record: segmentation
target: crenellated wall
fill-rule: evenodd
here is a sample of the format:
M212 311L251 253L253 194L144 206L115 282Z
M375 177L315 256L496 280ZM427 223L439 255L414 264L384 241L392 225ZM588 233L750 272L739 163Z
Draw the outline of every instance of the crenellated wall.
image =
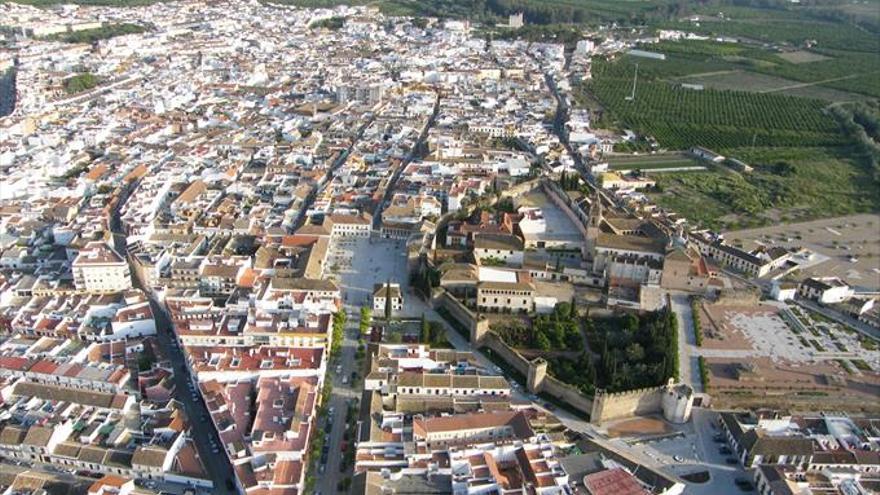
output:
M662 399L665 387L661 386L614 393L609 393L599 390L594 397L591 415L591 422L597 424L612 420L641 415L662 413Z

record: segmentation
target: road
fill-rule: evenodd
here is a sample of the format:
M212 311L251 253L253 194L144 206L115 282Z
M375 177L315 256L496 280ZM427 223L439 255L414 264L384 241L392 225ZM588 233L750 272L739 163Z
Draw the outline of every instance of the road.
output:
M348 466L344 473L340 473L340 464L343 459L343 453L341 445L346 427L345 417L348 405L351 401L360 397L360 386L353 388L350 379L352 372L356 371L363 377L362 370L358 369L359 363L355 358L357 344L359 313L359 307L345 305L344 309L348 314L348 322L346 326L342 348L339 357L329 363L327 379L332 382L332 392L327 405L335 411L332 417L323 418L318 427L323 428L328 420L332 423L330 434L325 436L325 444L328 450L327 463L323 466L324 471L317 474L317 481L315 485L315 491L325 495L337 493L337 482L351 475L353 466ZM341 366L341 373L336 373L337 366ZM343 377L348 377L347 383L343 384ZM356 414L351 420L357 422Z
M715 434L721 430L716 426L712 426L718 424L718 413L709 409L699 408L693 408L692 418L697 456L696 462L691 465L686 465L673 469L682 473L693 472L695 464L702 468L708 469L710 474L710 482L703 484L689 484L686 493L692 493L696 495L733 495L743 492L736 487L735 482L736 478L752 478L751 473L747 473L741 466L728 464L725 460L730 456L720 453L719 449L726 445L712 441Z
M615 196L607 194L597 183L589 168L585 165L579 152L572 147L568 138L568 133L565 126L568 120L569 109L565 98L560 94L557 85L551 73L545 73L545 82L547 87L551 94L557 102L557 109L554 124L554 132L571 157L574 162L576 170L581 174L582 178L590 188L594 190L604 199L607 204L615 206L625 212L630 214L634 213L629 206Z
M140 289L147 295L156 323L159 346L174 366L173 378L175 386L174 397L182 406L189 420L190 434L209 478L214 481L214 488L209 492L215 494L229 494L238 492L227 488L225 480L234 478L228 456L211 453L211 441L221 446L218 434L208 418L208 411L200 393L196 394L198 398L194 401L191 387L196 383L189 371L182 348L178 344L172 325L165 308L157 299L151 288L146 286L137 275L132 259L128 255L126 237L122 232L119 209L127 199L128 194L123 194L110 220L110 227L113 234L114 248L126 257L130 266L134 286ZM135 189L133 184L130 190Z
M408 164L412 162L427 136L429 130L433 125L439 113L440 101L440 96L438 92L435 102L433 112L425 124L420 133L418 138L405 158L394 171L391 178L386 187L381 201L376 206L373 213L373 223L372 227L374 231L379 231L381 224L381 214L384 210L394 191L401 174Z
M807 309L818 313L841 324L858 331L867 336L874 339L880 339L880 331L862 322L824 307L813 301L801 298L797 298L793 302Z

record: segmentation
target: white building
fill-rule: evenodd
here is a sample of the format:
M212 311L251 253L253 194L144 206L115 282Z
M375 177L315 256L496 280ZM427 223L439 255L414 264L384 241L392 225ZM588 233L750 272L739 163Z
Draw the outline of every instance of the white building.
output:
M335 214L325 217L323 225L330 233L331 237L339 236L348 237L352 236L357 237L369 237L371 233L371 228L372 220L367 214L353 215L343 215Z
M823 304L833 304L840 303L847 300L853 296L853 289L840 279L836 277L825 277L823 278L810 278L802 281L798 287L798 294L802 297L808 299L815 300Z
M403 305L404 299L399 284L392 283L387 285L385 284L375 284L373 295L373 310L374 314L379 314L383 315L386 307L386 301L389 296L391 299L392 314L403 310Z
M777 281L772 284L770 296L775 300L782 302L794 299L797 293L798 284L791 282L781 282Z
M78 290L97 293L107 293L124 291L132 288L132 284L129 266L125 259L117 252L101 240L88 243L80 252L72 264L74 283Z
M493 260L515 265L522 265L524 254L524 246L522 240L515 236L508 234L501 234L479 233L474 235L474 257L483 264L489 260Z

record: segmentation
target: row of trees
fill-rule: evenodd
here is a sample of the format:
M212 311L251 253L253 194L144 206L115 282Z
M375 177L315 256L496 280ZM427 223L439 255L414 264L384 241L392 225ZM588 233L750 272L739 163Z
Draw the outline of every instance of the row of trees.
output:
M371 328L372 316L372 311L370 307L364 306L360 308L359 331L359 335L364 335L368 333Z
M579 175L577 171L573 171L569 172L567 170L563 170L558 181L561 188L566 191L576 191L580 189L580 182Z
M108 39L118 36L130 34L138 34L147 31L146 27L137 24L127 23L112 24L92 29L88 29L57 34L46 37L47 39L69 43L86 43L90 44L100 40Z
M868 101L830 107L832 114L840 124L844 132L856 143L864 158L863 162L867 165L875 181L880 181L880 104L876 101Z
M335 357L340 354L344 337L344 329L347 322L347 313L343 310L339 310L333 315L332 324L331 352L331 356Z

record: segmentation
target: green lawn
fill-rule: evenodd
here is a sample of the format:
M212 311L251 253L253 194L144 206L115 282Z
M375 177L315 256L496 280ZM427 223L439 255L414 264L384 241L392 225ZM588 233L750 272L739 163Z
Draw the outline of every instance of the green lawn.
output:
M608 159L610 170L660 170L670 168L701 166L702 164L681 153L672 153L670 154L662 154L630 156L613 156Z

